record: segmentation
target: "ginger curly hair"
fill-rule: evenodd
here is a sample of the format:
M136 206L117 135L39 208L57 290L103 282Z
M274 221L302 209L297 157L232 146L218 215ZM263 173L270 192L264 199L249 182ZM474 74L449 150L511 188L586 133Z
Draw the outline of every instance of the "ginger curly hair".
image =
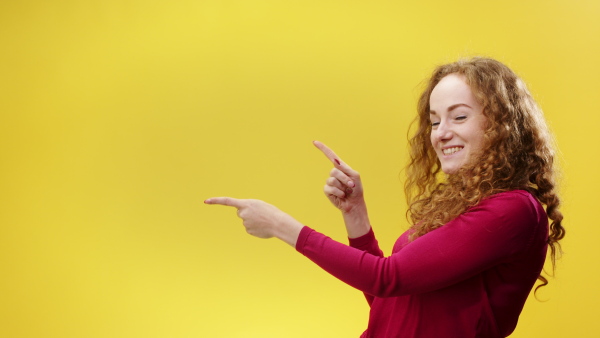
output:
M418 115L413 122L417 130L409 141L410 151L410 160L406 170L407 176L405 191L409 207L407 215L412 223L412 240L440 227L490 195L517 189L527 190L545 206L547 215L550 220L548 243L551 252L552 270L561 251L559 242L566 234L561 224L563 216L559 209L560 201L556 186L556 178L554 142L546 124L542 111L532 97L524 82L510 69L498 61L487 58L475 57L440 66L435 69L418 101ZM483 113L487 121L482 152L476 155L454 175L443 175L440 163L430 141L431 128L429 103L431 92L441 79L450 74L458 74L463 76L477 99L483 105ZM547 279L541 275L537 278L542 282L536 288L547 285Z

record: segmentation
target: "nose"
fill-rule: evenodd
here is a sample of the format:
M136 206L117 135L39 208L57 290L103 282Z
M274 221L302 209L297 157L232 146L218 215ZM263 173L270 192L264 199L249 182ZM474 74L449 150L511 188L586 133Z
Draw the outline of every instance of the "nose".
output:
M433 137L434 137L436 141L441 142L450 140L453 136L453 133L451 129L447 124L445 121L441 121L438 125L436 129L432 130Z

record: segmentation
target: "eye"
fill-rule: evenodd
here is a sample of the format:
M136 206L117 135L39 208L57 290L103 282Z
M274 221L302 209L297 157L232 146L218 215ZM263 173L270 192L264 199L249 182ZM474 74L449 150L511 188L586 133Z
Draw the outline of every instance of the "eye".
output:
M458 116L454 119L461 121L459 120L464 120L468 117L467 116L461 115L462 116Z
M432 127L436 127L441 123L439 122L432 122L431 125Z

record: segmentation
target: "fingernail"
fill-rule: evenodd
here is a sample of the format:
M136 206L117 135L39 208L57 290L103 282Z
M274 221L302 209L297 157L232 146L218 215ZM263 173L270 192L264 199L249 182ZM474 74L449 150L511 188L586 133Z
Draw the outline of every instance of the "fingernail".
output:
M210 203L210 199L208 199L204 201L205 204L209 204Z
M355 187L355 185L353 181L348 181L348 185L351 187Z
M334 159L335 162L339 165L340 165L340 161L338 159Z

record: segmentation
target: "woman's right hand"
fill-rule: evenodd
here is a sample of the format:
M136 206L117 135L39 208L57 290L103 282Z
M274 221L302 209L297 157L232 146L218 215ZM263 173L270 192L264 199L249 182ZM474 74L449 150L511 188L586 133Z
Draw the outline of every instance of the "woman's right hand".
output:
M362 183L358 172L354 170L339 158L332 150L322 143L314 140L313 144L334 164L334 168L330 172L330 176L327 180L324 189L325 194L334 206L339 209L346 215L357 209L362 210L365 206Z

